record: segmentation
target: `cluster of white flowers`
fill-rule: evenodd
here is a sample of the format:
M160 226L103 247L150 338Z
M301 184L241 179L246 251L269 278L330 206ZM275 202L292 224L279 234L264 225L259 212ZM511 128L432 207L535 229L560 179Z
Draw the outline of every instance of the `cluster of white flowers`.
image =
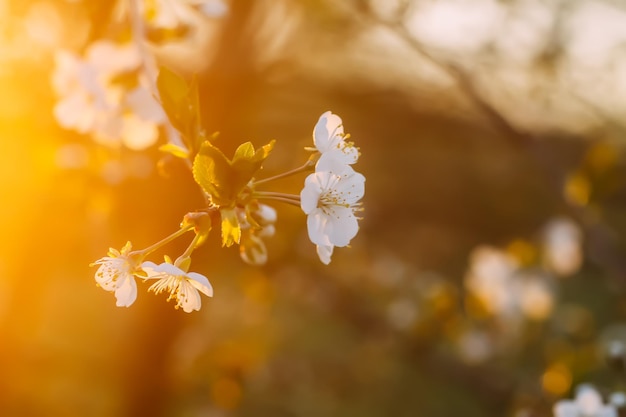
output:
M573 400L562 400L556 403L553 408L554 417L618 417L618 409L624 407L624 394L619 392L612 394L608 404L604 404L600 395L594 387L584 383L577 388L576 398Z
M320 117L313 131L314 153L303 166L272 177L256 180L254 175L273 147L273 142L256 150L248 143L240 145L231 161L208 141L193 159L194 178L206 193L209 205L198 211L189 213L184 217L180 230L145 249L131 252L130 242L120 252L112 248L107 256L91 264L99 267L96 273L96 283L104 289L115 294L118 306L131 306L137 297L136 279L157 280L147 289L156 293L169 292L168 300L176 299L176 307L188 312L200 309L200 292L212 297L213 291L207 278L197 273L188 272L192 252L203 243L215 224L221 224L222 246L238 244L241 258L250 265L264 265L269 258L264 240L274 235L277 213L275 209L259 200L272 200L299 206L307 216L308 235L316 246L320 261L329 265L334 248L348 246L359 230L357 213L362 209L360 201L364 194L365 177L350 167L358 160L359 151L344 133L341 118L329 111ZM195 232L195 237L184 253L173 262L166 256L166 262L159 265L143 259L150 253L191 230ZM280 192L257 190L257 187L279 178L314 170L305 180L299 196ZM221 165L223 173L215 170L217 160Z
M346 247L357 233L359 228L356 213L362 209L360 201L364 194L365 177L350 167L358 160L359 152L352 142L345 141L349 136L345 134L340 117L328 111L321 115L313 131L313 138L316 150L321 154L315 168L315 172L306 177L304 189L300 193L302 210L308 215L307 222L309 238L316 245L319 258L325 265L330 263L334 247Z
M524 253L532 259L523 261L516 256L515 252L488 246L480 246L474 249L470 256L470 264L464 280L465 286L472 295L479 300L488 313L503 318L518 320L524 316L531 319L544 319L551 313L554 302L554 281L556 276L565 276L573 274L580 268L582 256L582 238L578 227L571 220L564 218L556 218L547 223L542 231L540 241L536 243L537 249L529 243L522 243Z
M206 277L198 273L186 271L184 258L174 264L167 262L158 265L149 261L141 262L143 256L141 251L131 252L131 245L129 241L120 252L111 248L108 255L96 261L92 265L100 265L95 275L97 284L105 290L115 293L117 307L128 307L134 303L137 297L137 286L135 278L139 278L145 280L157 280L147 290L158 294L164 291L169 292L168 300L176 299L176 308L182 308L184 312L198 311L202 305L199 291L212 298L213 288Z
M131 149L142 150L154 144L159 137L159 127L166 122L165 113L146 87L144 78L140 75L141 58L139 52L134 44L121 44L103 40L92 43L87 49L83 58L72 52L62 50L57 52L55 58L56 66L51 80L59 99L54 109L54 114L61 127L91 134L98 143L112 146L124 145Z
M581 265L583 257L582 250L582 233L577 225L569 219L560 217L552 220L548 223L544 229L543 244L543 251L545 267L555 274L562 276L567 276L577 272Z
M512 323L517 322L523 317L539 320L548 317L553 307L554 301L553 290L546 275L540 271L532 269L526 270L522 269L515 257L499 249L487 246L479 246L471 253L470 266L465 277L465 285L469 292L479 300L488 313L507 320Z

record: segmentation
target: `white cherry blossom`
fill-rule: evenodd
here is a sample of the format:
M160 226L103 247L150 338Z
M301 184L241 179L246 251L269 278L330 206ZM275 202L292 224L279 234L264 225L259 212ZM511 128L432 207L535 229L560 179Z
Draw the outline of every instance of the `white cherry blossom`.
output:
M340 117L328 111L321 115L313 131L313 138L315 147L321 154L316 166L316 171L328 171L338 173L342 171L344 166L353 164L357 162L359 155L359 150L355 147L353 142L349 142L345 140L348 136L344 132L342 121Z
M364 189L365 177L359 173L355 172L350 166L346 165L339 175L328 171L311 173L306 179L304 188L301 192L301 209L308 215L307 222L308 233L311 241L318 246L317 251L321 261L326 264L330 261L334 246L341 247L347 246L352 238L357 234L359 227L355 212L361 209L359 201L364 196Z
M199 291L210 297L213 297L213 290L211 285L206 277L198 273L190 272L186 272L174 265L169 263L163 263L159 265L148 261L141 265L146 274L145 280L158 280L150 286L148 290L158 294L165 291L169 293L168 301L174 299L177 301L176 308L182 308L184 312L198 311L201 306L201 299Z
M131 245L129 241L120 251L110 248L108 256L100 259L91 264L91 266L100 265L95 275L95 279L98 285L107 291L114 292L116 299L116 305L119 307L128 307L133 304L137 296L137 288L134 276L137 271L137 265L134 259L128 255L131 249Z
M544 236L543 249L546 267L553 271L559 275L565 276L573 274L580 268L583 259L582 246L582 233L576 223L566 218L556 218L549 222L544 231Z
M131 149L140 150L152 145L158 138L158 126L165 122L165 114L136 73L141 65L140 54L134 44L117 44L107 41L98 41L90 45L83 58L69 51L58 51L55 57L56 67L52 77L52 84L59 98L54 108L54 116L62 127L75 130L81 133L91 133L97 142L108 145L115 145L123 144ZM135 86L129 87L119 81L123 78L134 79Z
M556 403L553 408L554 417L618 417L617 409L612 405L604 405L600 395L592 386L584 384L578 387L575 400L562 400Z
M471 252L469 268L464 279L465 288L478 300L488 313L508 322L510 328L514 328L513 323L518 323L524 318L535 320L544 320L550 315L554 306L554 291L550 282L550 276L537 269L523 268L517 259L505 251L489 246L478 246Z

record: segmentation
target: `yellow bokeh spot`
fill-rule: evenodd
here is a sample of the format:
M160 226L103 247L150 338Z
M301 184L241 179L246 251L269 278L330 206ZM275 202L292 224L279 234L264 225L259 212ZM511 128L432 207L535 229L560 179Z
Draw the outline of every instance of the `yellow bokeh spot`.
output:
M476 319L484 319L492 315L492 311L487 304L473 294L466 294L464 302L465 310L467 314Z
M454 288L446 284L442 284L433 287L429 290L428 297L432 309L438 314L447 314L455 308L457 301L457 295Z
M595 172L601 173L615 165L618 161L619 155L615 147L605 142L598 142L588 152L585 159L591 169Z
M572 382L572 376L570 371L563 363L556 363L549 366L542 376L542 388L547 393L556 396L560 396L566 393L570 389Z
M566 181L564 189L564 195L569 202L580 206L584 206L588 204L591 192L591 184L588 177L578 171L577 173L570 174Z
M242 390L240 384L236 381L227 377L221 377L212 384L210 393L212 401L217 407L227 410L231 410L236 408L240 402L242 397Z
M507 246L506 251L523 265L529 265L533 263L536 259L537 255L537 251L535 247L530 243L522 239L518 239L513 241Z

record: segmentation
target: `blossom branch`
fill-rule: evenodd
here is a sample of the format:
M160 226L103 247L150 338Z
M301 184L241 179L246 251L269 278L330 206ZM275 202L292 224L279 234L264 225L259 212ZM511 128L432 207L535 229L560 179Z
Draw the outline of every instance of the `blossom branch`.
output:
M309 160L305 164L300 167L294 169L277 175L259 180L255 180L252 185L257 185L266 183L293 175L310 170L313 166Z
M181 228L177 231L158 242L152 245L145 249L139 251L135 251L131 254L145 256L151 253L170 242L181 236L187 232L193 229L193 225L188 225Z

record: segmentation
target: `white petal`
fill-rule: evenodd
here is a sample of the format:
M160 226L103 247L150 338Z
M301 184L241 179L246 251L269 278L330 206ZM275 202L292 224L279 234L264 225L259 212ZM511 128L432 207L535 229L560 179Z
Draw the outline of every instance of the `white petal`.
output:
M136 299L137 295L137 288L136 283L132 275L128 275L121 283L115 292L116 300L117 298L116 305L119 307L128 307L133 304Z
M188 285L188 288L186 288L186 292L187 296L184 300L179 300L181 306L184 312L188 313L199 310L201 306L201 298L197 290L192 286L188 284L195 281L189 281L189 283L182 282L181 285Z
M276 222L277 218L277 214L276 210L272 207L265 204L260 204L256 213L258 217L262 220L262 225L266 225L271 224Z
M198 273L191 272L186 275L189 279L188 282L194 287L198 290L202 292L209 297L213 297L213 289L208 279L204 276Z
M358 222L352 211L352 209L344 207L334 207L332 215L328 216L328 220L332 227L326 229L329 230L329 239L332 244L338 247L347 246L351 239L355 237L359 229Z
M161 123L165 121L165 114L162 108L146 87L140 86L127 93L125 98L127 107L128 105L135 115L144 120L151 121L155 123Z
M140 56L135 46L131 44L120 45L109 41L98 41L91 44L86 53L86 60L95 67L97 68L99 73L110 76L125 72L131 71L137 68L141 64Z
M353 171L350 167L345 167L347 168L341 178L337 185L337 189L348 204L353 205L361 199L363 198L365 190L364 191L365 177L361 174Z
M314 244L327 246L332 244L329 238L330 230L332 226L329 222L327 217L320 209L316 209L308 215L307 222L307 226L309 238Z
M157 267L158 269L158 265L153 262L149 261L146 261L141 264L141 269L148 275L155 274Z
M200 10L205 16L215 18L220 18L225 17L229 10L228 5L223 2L225 1L219 0L207 0L203 2L200 8Z
M275 226L270 224L271 225L264 226L257 234L258 237L264 237L268 238L274 236L275 232Z
M141 119L134 114L124 115L121 134L123 142L127 147L133 150L143 150L155 144L159 135L158 127L154 122L147 120Z
M594 415L602 406L602 399L599 393L592 386L588 385L581 385L577 391L575 402L579 409L585 414Z
M313 135L314 143L317 149L322 153L323 153L330 149L334 138L338 135L343 134L343 130L342 121L340 117L328 111L321 115L317 123L314 128Z
M305 214L309 214L318 207L319 200L322 190L319 179L319 176L324 173L313 173L308 176L305 181L305 185L300 195L301 201L301 207Z
M81 92L78 92L63 99L56 104L54 108L54 115L59 124L66 129L74 129L80 133L87 133L92 129L95 119L95 114L92 106L86 95Z
M615 407L610 405L605 405L607 406L602 406L597 412L594 417L618 417L618 413Z
M322 263L323 263L327 266L331 261L331 257L333 252L334 246L330 245L317 245L316 248L317 253Z
M171 264L167 263L162 263L158 265L150 261L142 262L141 268L147 273L147 277L143 279L161 279L164 275L179 276L184 276L187 274L179 268Z
M359 152L357 148L352 146L347 146L343 149L333 148L328 150L322 154L316 165L316 172L327 171L334 173L338 173L343 170L344 166L356 163L359 156Z
M579 413L578 406L572 401L563 400L558 402L554 405L553 410L554 417L578 417Z

